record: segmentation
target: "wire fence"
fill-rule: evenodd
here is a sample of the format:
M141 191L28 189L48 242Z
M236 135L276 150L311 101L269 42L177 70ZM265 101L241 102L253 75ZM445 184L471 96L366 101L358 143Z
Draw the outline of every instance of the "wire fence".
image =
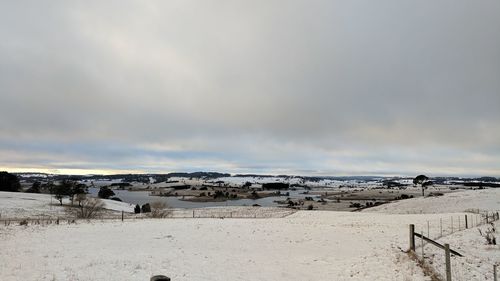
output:
M471 228L480 229L495 228L494 223L499 220L499 213L476 210L467 210L470 214L456 215L446 218L442 218L437 221L433 220L426 223L414 226L414 253L422 266L432 272L431 279L436 280L473 281L493 280L497 281L496 271L500 261L500 256L491 255L490 250L487 246L483 253L478 255L468 255L461 252L461 249L466 249L470 247L480 249L477 244L485 244L485 239L481 237L480 232L474 232L472 242L470 237L459 240L449 235ZM442 240L462 241L454 245L450 244L451 249L456 251L464 256L450 254L450 271L448 275L452 279L447 279L446 251L435 244L444 244L439 239L446 238ZM411 226L410 228L410 249L412 241ZM425 236L429 239L434 241L426 241Z
M282 208L242 207L228 208L210 208L188 209L165 209L160 216L155 217L148 213L133 214L123 212L119 213L115 212L105 212L93 218L77 218L73 216L61 214L60 216L46 215L43 214L35 216L12 218L0 218L0 226L21 225L40 225L63 224L71 224L79 222L100 221L129 221L149 219L167 219L192 218L196 219L213 218L224 219L228 218L239 219L253 219L276 218L284 218L296 212L295 210Z

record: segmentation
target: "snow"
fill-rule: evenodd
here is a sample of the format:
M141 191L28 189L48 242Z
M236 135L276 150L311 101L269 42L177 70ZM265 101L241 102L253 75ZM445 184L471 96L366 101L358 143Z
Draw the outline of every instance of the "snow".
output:
M0 192L0 218L18 218L31 217L29 218L38 217L63 217L65 214L64 207L59 205L58 201L47 194L24 193L18 192ZM102 200L105 204L104 208L108 210L117 211L133 212L135 206L128 203L120 202L112 200ZM64 205L69 203L69 199L65 198L63 201Z
M472 190L460 191L444 194L443 196L422 198L422 197L397 201L364 210L366 212L376 212L396 214L418 214L443 213L464 212L468 210L477 209L488 211L496 211L500 209L500 188L490 188L492 189Z
M369 209L364 212L301 211L284 217L278 208L210 208L202 211L216 216L225 212L265 214L280 214L260 216L269 218L193 218L144 219L120 221L79 221L75 224L45 225L0 225L0 265L0 280L148 280L152 275L161 274L169 276L175 281L194 280L427 280L419 266L404 253L408 248L408 224L415 224L418 232L425 231L428 224L431 238L439 236L441 223L445 231L439 242L450 243L451 247L467 256L462 260L453 257L456 269L461 263L466 270L475 271L476 276L463 271L456 273L457 280L486 280L477 276L486 276L491 270L491 264L498 261L499 252L498 247L487 246L475 228L450 234L450 218L456 218L454 228L458 228L458 220L467 214L463 211L470 209L499 210L500 188L470 191L460 191L437 197L408 199ZM54 212L50 207L50 197L34 194L0 192L0 209L2 215L20 212L30 215ZM430 258L434 253L433 265L440 271L438 252L427 245L425 249ZM113 201L106 207L118 210L126 207L124 203ZM174 210L174 217L185 217L186 210ZM471 223L477 220L478 215L469 214Z
M18 226L0 227L0 262L3 266L0 277L3 281L16 280L21 276L26 280L148 280L153 274L164 274L177 281L188 280L426 280L418 267L398 248L407 244L407 223L420 218L415 215L394 215L335 212L307 212L303 211L285 218L255 219L180 219L144 220L120 222L99 222L42 226Z
M491 228L491 225L482 225L482 226L470 228L436 240L442 244L446 243L450 244L450 248L462 254L465 257L451 256L451 264L452 280L461 281L474 281L493 280L493 265L499 262L500 252L500 245L487 245L485 238L480 235L478 228L484 232L487 228ZM444 251L427 243L424 247L424 252L426 263L431 263L439 275L445 277L445 260ZM495 224L497 232L500 225L497 220ZM416 248L416 253L420 254L421 249ZM418 242L417 246L422 246ZM499 238L497 233L497 240Z

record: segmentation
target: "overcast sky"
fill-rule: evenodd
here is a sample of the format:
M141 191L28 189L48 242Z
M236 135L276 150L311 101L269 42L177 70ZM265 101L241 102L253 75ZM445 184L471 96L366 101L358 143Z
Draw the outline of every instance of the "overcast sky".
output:
M309 1L126 1L0 1L0 170L81 173L204 171L247 173L314 175L414 175L422 173L433 175L500 175L500 0L402 1L345 0Z

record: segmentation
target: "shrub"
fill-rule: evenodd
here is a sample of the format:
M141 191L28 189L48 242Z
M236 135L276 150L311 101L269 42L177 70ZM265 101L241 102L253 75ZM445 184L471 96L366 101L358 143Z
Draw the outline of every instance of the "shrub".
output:
M313 208L314 208L312 204L310 204L309 206L308 204L307 210L313 210Z
M151 212L151 207L149 203L145 203L147 204L142 205L141 209L142 213L147 213Z
M76 207L72 207L68 206L65 211L70 215L77 218L90 219L98 217L102 211L104 207L104 203L99 199L97 198L86 198L80 202L80 206Z
M141 208L139 204L137 204L134 209L134 213L137 214L141 213Z
M495 234L496 230L495 227L493 223L490 223L491 227L488 227L484 232L484 234L479 228L478 230L481 236L482 236L485 238L488 245L496 245L496 239Z
M348 206L351 208L360 208L361 206L361 204L359 203L352 203Z
M151 203L151 211L150 216L154 218L162 218L167 217L170 213L170 212L167 208L167 204L164 202L158 201L154 201L156 202Z

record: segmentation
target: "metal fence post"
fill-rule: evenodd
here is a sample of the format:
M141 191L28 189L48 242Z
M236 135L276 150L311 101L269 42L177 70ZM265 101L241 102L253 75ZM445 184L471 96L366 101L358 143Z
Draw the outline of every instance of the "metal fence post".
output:
M415 246L414 231L415 227L414 224L410 224L409 227L409 233L410 245L410 249L411 251L415 251Z
M452 280L451 275L451 266L450 251L449 244L445 244L445 252L446 270L446 281L450 281Z

